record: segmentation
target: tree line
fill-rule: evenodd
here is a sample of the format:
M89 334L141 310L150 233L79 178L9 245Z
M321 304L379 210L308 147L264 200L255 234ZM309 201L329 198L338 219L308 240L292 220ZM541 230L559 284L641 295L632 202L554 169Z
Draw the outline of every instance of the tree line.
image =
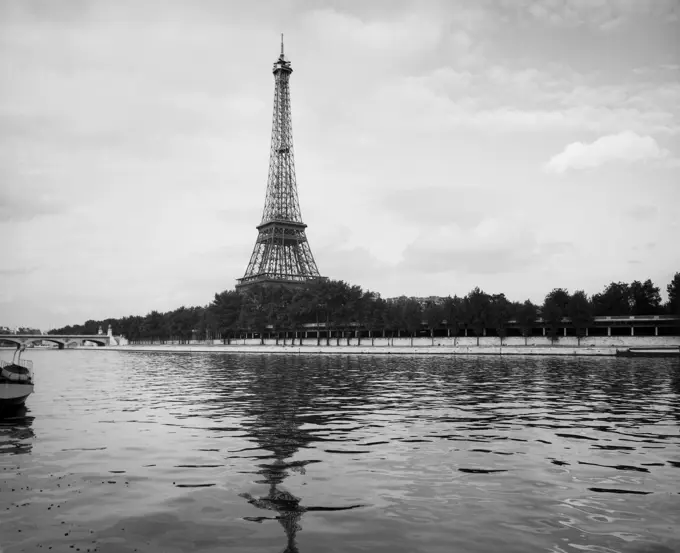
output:
M680 314L680 271L667 286L669 300L663 305L659 289L651 280L611 283L601 292L589 298L581 289L570 294L566 289L556 288L546 295L542 304L511 301L503 294L489 294L476 287L465 296L422 299L404 297L384 299L377 293L338 280L319 280L297 287L256 285L241 291L227 290L217 294L208 306L184 307L163 313L154 310L144 316L134 315L97 321L89 320L84 323L51 330L49 334L96 334L100 325L104 330L111 324L115 334L125 336L130 342L187 342L193 339L221 339L225 342L248 334L266 337L297 336L308 324L314 323L318 342L348 338L360 330L370 336L415 336L425 331L434 336L435 332L455 336L464 331L479 337L491 330L501 337L506 336L511 322L525 337L531 336L540 318L548 336L555 339L564 325L563 318L569 317L575 336L583 336L595 316Z

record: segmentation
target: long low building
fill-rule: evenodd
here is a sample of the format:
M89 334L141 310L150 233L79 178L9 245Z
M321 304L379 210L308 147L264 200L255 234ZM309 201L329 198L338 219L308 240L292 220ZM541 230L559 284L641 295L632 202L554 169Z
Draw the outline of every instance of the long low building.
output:
M602 316L594 317L593 322L585 331L585 336L680 336L680 316L666 315L647 315L645 316ZM311 337L319 333L325 337L326 333L330 332L334 335L338 332L350 332L354 335L365 336L382 334L384 330L376 328L370 331L359 323L352 323L342 326L323 323L308 323L301 326L301 330ZM464 336L474 336L471 328L464 324L458 326L458 332L447 326L445 321L434 329L434 333L428 328L427 323L423 322L417 335L428 336L433 334L438 337L459 335ZM569 318L564 317L558 333L564 336L576 336L576 331ZM530 336L546 336L546 325L544 319L538 318L532 329ZM523 334L516 320L509 320L506 329L506 336L519 336ZM490 327L483 330L482 336L498 336L498 330ZM398 333L404 335L403 329Z

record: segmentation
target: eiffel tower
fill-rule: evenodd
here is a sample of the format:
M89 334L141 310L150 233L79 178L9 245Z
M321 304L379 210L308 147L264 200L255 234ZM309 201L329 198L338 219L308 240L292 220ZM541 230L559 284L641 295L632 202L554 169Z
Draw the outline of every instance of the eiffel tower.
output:
M248 265L243 277L239 279L236 288L241 290L255 284L274 284L297 285L310 281L322 279L308 243L299 205L295 172L292 131L289 80L292 72L291 63L285 59L282 34L280 55L273 67L275 89L270 159L266 198L261 223L256 227L259 233Z

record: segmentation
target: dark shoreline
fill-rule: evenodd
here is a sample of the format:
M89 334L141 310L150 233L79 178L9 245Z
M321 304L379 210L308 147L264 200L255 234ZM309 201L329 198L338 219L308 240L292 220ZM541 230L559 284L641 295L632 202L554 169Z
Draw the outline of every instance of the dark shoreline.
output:
M333 345L331 346L289 345L213 345L198 344L192 345L155 345L135 345L83 348L92 351L146 352L161 353L230 353L263 354L332 354L389 355L517 355L580 356L612 356L629 354L629 350L640 350L643 348L627 347L581 347L559 346L460 346L456 347L438 346L362 346ZM656 356L659 351L680 358L680 348L676 347L671 348L655 347L646 352L651 356Z

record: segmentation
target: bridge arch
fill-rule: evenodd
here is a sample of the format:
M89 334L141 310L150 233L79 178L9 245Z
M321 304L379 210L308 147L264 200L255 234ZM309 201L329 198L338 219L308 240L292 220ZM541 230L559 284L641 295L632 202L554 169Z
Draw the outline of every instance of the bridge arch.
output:
M80 340L76 341L78 342L80 346L84 346L85 342L90 342L95 343L99 347L107 346L109 341L105 340L101 340L94 338L88 338Z
M64 340L54 339L47 337L50 335L45 335L38 338L29 339L25 339L24 343L28 345L37 342L42 342L47 341L58 344L59 349L63 349L66 345Z
M16 339L7 337L3 337L0 341L1 342L7 342L15 344L18 346L24 344L24 341L20 339Z

